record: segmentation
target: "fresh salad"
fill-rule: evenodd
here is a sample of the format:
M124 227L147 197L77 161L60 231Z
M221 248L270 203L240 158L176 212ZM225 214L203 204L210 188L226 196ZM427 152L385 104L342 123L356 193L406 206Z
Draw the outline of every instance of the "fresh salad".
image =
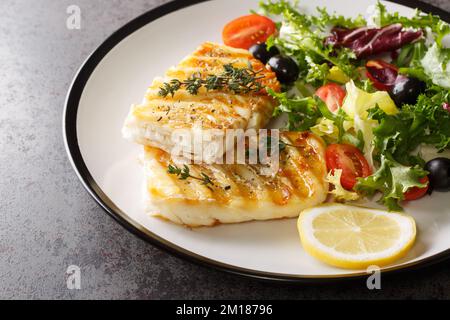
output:
M292 131L310 130L327 142L326 161L329 172L327 180L332 184L332 193L336 201L353 201L366 197L372 198L380 195L379 201L392 211L401 210L404 201L416 200L434 191L450 192L450 159L439 155L450 147L450 51L449 47L450 25L437 16L416 11L412 18L389 12L380 1L370 9L367 15L351 18L327 12L325 8L318 8L315 14L305 14L296 3L281 0L261 2L258 11L230 22L222 31L225 45L246 49L275 72L283 87L282 93L267 91L280 102L273 115L285 120L285 129ZM427 162L423 158L423 149L432 147L438 155Z

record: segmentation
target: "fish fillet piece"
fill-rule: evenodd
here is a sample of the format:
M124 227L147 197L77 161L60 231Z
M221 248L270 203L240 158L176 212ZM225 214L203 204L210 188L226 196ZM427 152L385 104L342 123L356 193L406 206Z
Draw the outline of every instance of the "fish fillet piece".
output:
M261 176L261 165L235 164L216 164L188 165L191 175L198 177L205 173L211 180L214 185L206 185L201 181L190 178L181 181L177 176L167 172L169 165L174 165L169 155L160 149L149 147L144 148L144 164L146 180L145 194L148 213L189 227L210 226L222 223L236 223L254 220L262 220L297 217L303 209L322 203L327 198L328 186L326 179L327 171L324 158L325 146L321 138L307 132L284 132L280 134L281 141L297 146L288 146L280 152L280 166L278 172L272 176Z
M146 146L156 147L170 153L176 143L172 139L172 133L177 129L185 129L194 132L199 129L216 129L224 131L228 129L258 129L264 127L270 119L275 105L274 99L267 94L265 90L243 94L236 94L228 90L214 90L208 91L202 87L197 95L191 95L183 88L177 91L174 96L161 97L159 92L164 83L174 79L182 81L188 79L194 74L199 75L204 79L209 75L218 75L224 72L224 65L231 64L236 68L247 68L250 63L254 71L262 71L257 75L263 77L259 81L264 87L268 87L276 91L280 91L280 85L274 73L266 69L264 65L258 60L254 59L248 51L229 47L222 45L206 42L199 47L195 52L167 71L164 78L156 78L148 89L142 103L132 106L122 131L125 138ZM212 162L226 151L217 147L219 153L210 155L209 159L202 159L206 162ZM218 136L217 139L212 139L207 143L217 144L222 143L222 138ZM196 150L188 149L197 157Z

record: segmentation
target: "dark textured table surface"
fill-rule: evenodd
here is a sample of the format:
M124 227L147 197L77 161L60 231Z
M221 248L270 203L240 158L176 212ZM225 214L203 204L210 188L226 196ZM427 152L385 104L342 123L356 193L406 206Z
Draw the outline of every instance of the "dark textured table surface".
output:
M85 58L112 32L136 16L166 1L162 0L40 0L1 0L0 5L0 270L0 298L78 298L82 299L175 298L277 298L281 299L320 298L450 298L450 261L424 270L382 279L382 290L368 291L364 281L341 284L305 286L289 286L260 282L233 276L185 262L155 248L132 235L106 215L88 195L75 175L66 156L62 139L61 124L64 99L74 74ZM82 28L78 31L70 31L65 26L67 16L66 9L72 3L82 8ZM78 265L81 269L81 290L68 290L66 284L66 270L69 265ZM427 0L433 4L450 12L450 0Z

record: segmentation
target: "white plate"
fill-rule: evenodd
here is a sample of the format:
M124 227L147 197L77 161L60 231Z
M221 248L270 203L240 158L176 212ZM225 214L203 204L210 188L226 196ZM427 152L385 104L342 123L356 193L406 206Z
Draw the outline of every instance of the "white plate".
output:
M204 41L221 42L221 32L224 25L232 19L245 14L257 7L258 0L229 0L199 1L186 0L173 2L147 13L131 22L110 37L93 53L80 70L69 93L64 118L64 134L69 155L76 171L88 191L105 210L130 230L154 244L191 260L232 272L260 278L293 281L364 276L365 271L349 271L331 267L314 260L302 250L297 232L295 219L263 222L255 222L190 230L144 214L141 196L143 173L137 159L140 148L124 140L121 135L121 127L131 104L140 101L147 87L155 76L162 75L167 68L175 64ZM450 254L450 208L447 194L436 193L430 197L407 206L406 211L414 216L418 224L419 232L416 244L407 257L384 270L389 271L403 269L439 260ZM376 2L371 0L302 1L303 10L312 12L316 6L326 6L328 10L351 16L365 12L368 6ZM408 15L414 11L410 8L386 1L387 8ZM449 14L442 11L434 11L448 20ZM436 9L418 3L423 9L430 10ZM418 2L411 1L411 6L416 6Z

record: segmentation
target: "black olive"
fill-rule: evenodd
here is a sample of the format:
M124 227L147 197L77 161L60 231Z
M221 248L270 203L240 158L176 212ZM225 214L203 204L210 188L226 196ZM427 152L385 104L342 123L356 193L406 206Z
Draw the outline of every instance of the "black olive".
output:
M415 104L419 95L424 92L426 88L426 84L418 79L409 77L399 76L396 81L394 86L391 90L390 94L396 105L400 107L404 104Z
M278 49L274 46L272 46L268 51L266 43L262 43L260 44L256 44L252 46L249 50L253 57L259 60L264 64L266 64L270 58L280 53Z
M425 164L425 170L429 171L429 175L428 175L431 187L434 190L444 192L450 191L450 159L441 157L431 160Z
M284 84L288 84L296 81L298 78L300 70L296 62L291 58L287 56L280 55L276 55L269 60L268 64L276 75L279 81Z

